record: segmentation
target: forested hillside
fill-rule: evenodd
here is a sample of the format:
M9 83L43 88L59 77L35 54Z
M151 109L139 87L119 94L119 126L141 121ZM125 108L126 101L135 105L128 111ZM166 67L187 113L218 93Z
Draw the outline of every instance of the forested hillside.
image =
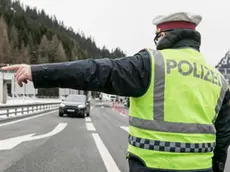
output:
M106 57L113 58L121 57L126 55L119 48L115 48L113 51L109 51L105 46L101 49L97 47L93 39L85 37L83 33L75 33L72 28L68 28L54 16L49 16L42 10L40 11L35 8L24 6L18 1L4 0L0 0L0 59L1 63L28 63L35 64L40 63L68 61L79 59L94 58L102 58ZM46 94L56 94L57 92L55 93L47 92Z

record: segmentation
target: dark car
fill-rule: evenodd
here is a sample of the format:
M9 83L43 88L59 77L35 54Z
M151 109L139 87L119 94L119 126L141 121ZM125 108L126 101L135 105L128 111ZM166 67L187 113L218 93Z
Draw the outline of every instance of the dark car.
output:
M67 114L67 116L80 116L84 117L86 116L90 116L90 103L87 98L87 96L83 95L69 95L65 100L61 102L59 109L59 116L61 117L65 114Z

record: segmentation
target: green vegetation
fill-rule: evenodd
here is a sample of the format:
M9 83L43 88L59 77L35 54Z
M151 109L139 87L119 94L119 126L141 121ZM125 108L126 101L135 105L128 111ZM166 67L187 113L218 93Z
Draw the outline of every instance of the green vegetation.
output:
M67 28L62 22L57 20L55 16L49 16L42 10L40 11L35 8L30 8L32 7L22 5L19 1L4 0L0 0L0 49L0 60L2 64L28 63L33 64L71 61L79 59L94 58L116 58L126 56L118 47L111 51L104 47L101 49L97 47L95 41L90 37L88 38L84 36L84 33L75 33L72 28ZM54 96L58 94L58 89L39 89L39 95L50 95Z

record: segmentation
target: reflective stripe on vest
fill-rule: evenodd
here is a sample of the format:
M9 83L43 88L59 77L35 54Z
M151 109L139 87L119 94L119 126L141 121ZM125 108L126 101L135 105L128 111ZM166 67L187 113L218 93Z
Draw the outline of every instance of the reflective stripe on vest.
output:
M216 132L215 128L213 125L203 124L189 124L173 122L158 121L150 120L146 120L130 116L129 117L129 122L130 126L136 127L142 129L157 131L167 132L184 133L197 133L202 134L200 133L209 134L215 134Z
M211 152L213 151L215 147L215 143L185 143L175 142L161 141L145 139L129 135L129 137L128 139L130 144L136 147L143 148L141 149L146 149L158 151L168 152L187 153L200 153Z
M172 50L166 50L169 56L165 60L160 51L154 51L148 50L149 54L151 54L153 60L152 65L154 75L150 79L152 84L146 94L139 98L131 98L129 121L130 128L129 141L129 152L138 156L151 168L168 169L176 170L177 169L199 169L211 168L211 161L212 153L215 147L215 135L216 131L214 125L216 119L220 110L228 86L223 76L215 76L212 70L208 71L208 69L205 62L201 62L200 75L193 71L197 71L198 66L195 62L183 60L180 58L178 63L170 58L172 53L168 53L170 51L175 52ZM171 69L177 67L178 65L178 71L181 75L199 78L215 85L215 86L209 85L217 92L213 94L212 100L215 100L215 104L209 104L209 109L213 106L212 115L212 123L207 121L199 123L192 123L188 121L184 122L176 122L165 120L165 101L166 83L167 81L167 88L174 83L169 79L166 81L166 74L168 76ZM146 107L143 103L147 101L153 105L152 114L152 119L149 117L150 113L149 106ZM176 153L184 153L185 156L181 156L181 161L176 164L171 164L179 158L173 154ZM188 68L182 68L183 64L189 66ZM178 134L171 140L173 133ZM178 118L181 114L172 114ZM203 164L195 161L206 161ZM151 102L149 94L153 94ZM135 111L139 114L145 112L141 115L136 115ZM170 113L168 109L167 113L168 117ZM214 79L209 79L211 75ZM184 121L179 119L174 121ZM175 141L177 136L179 141ZM199 116L199 109L198 111L197 116ZM183 53L183 49L179 51ZM198 80L194 80L195 82L199 82ZM192 158L190 154L194 154ZM211 111L207 110L204 113ZM206 73L203 72L205 68ZM183 113L184 116L187 113ZM180 56L182 55L177 52ZM146 152L148 150L151 152Z

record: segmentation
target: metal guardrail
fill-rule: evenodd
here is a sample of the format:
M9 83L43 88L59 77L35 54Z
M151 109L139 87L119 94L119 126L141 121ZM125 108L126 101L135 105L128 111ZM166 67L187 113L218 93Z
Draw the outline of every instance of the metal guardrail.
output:
M9 105L4 105L0 106L0 118L1 116L5 116L9 117L11 115L16 115L14 116L21 115L29 115L31 113L37 112L45 110L54 110L58 108L60 104L60 102L52 102L48 103L35 103L27 104Z

